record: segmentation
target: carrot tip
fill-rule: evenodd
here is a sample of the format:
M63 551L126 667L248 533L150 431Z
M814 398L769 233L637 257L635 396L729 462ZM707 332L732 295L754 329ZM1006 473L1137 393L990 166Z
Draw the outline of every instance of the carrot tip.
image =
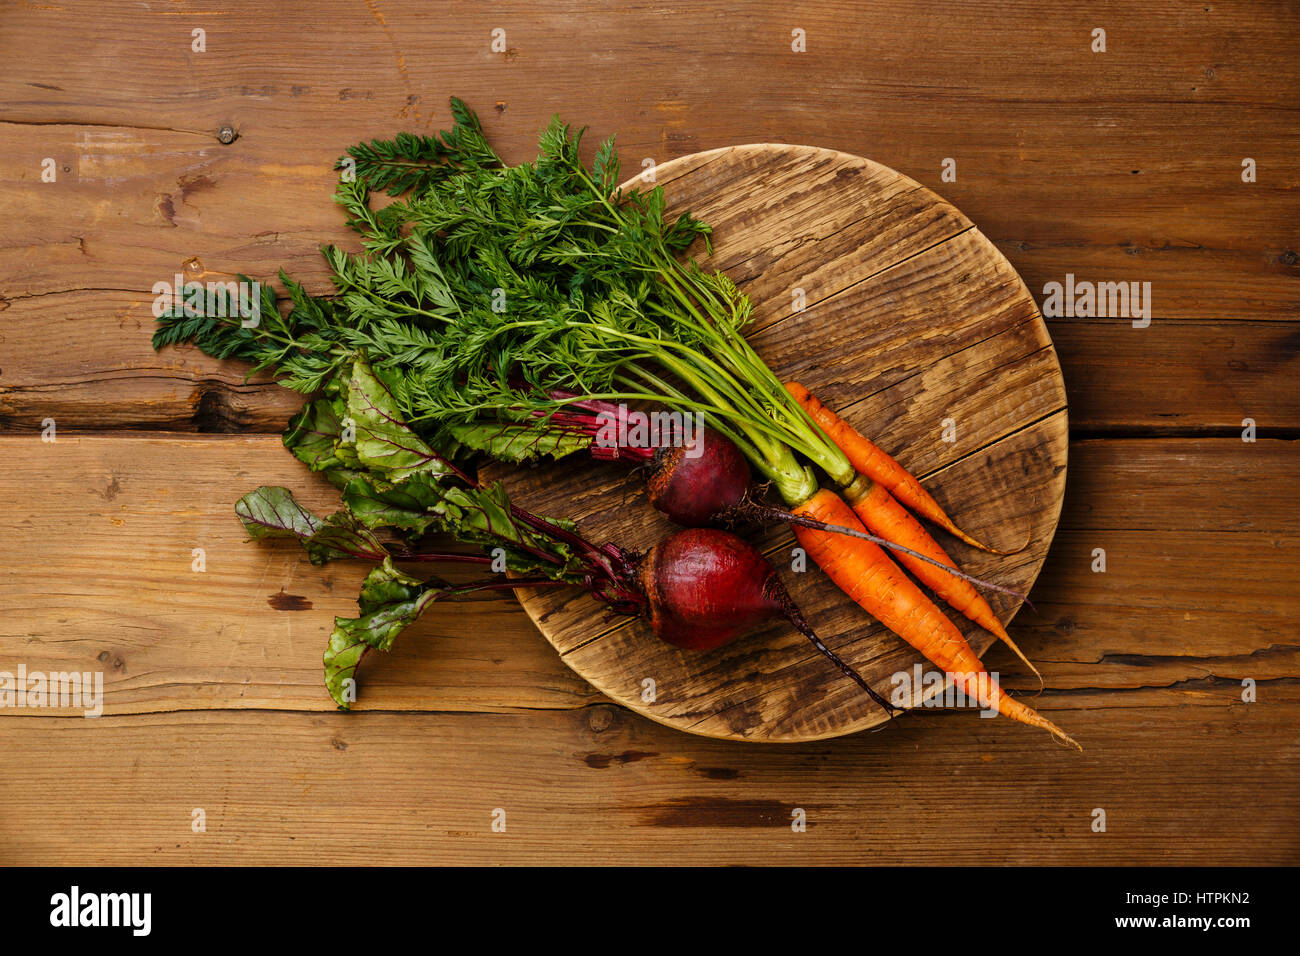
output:
M1034 674L1038 681L1039 685L1037 696L1043 692L1045 683L1040 671L1011 638L1003 630L998 636Z
M1040 726L1053 735L1054 740L1066 745L1071 746L1081 753L1083 752L1083 748L1074 738L1067 734L1053 723L1040 715L1035 714L1041 722Z
M1070 745L1080 753L1084 752L1084 748L1073 738L1063 732L1058 731L1054 736L1054 739L1057 739L1064 744Z
M1003 715L1021 723L1048 731L1057 740L1082 752L1082 746L1052 722L1033 709L1005 693L999 693L998 708Z

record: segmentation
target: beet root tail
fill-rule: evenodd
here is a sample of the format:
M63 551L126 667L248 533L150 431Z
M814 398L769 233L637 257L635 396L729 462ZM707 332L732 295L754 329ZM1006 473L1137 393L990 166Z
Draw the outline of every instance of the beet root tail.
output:
M853 668L827 647L803 617L801 613L780 582L774 579L773 584L776 591L775 598L784 606L786 619L845 675L859 685L886 713L891 718L900 708L896 707L881 695Z

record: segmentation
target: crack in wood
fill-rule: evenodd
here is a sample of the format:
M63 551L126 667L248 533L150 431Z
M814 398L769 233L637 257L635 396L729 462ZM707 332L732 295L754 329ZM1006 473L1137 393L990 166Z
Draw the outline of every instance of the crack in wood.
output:
M0 120L0 128L7 125L18 126L51 127L62 126L137 130L149 132L168 132L193 135L215 139L215 133L207 131L152 125L74 120L42 120L5 118Z

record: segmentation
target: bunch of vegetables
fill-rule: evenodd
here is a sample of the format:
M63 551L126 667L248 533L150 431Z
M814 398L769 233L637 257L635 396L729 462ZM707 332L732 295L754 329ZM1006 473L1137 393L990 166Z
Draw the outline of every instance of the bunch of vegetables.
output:
M701 459L660 448L650 485L655 504L681 524L704 525L746 518L789 521L807 554L857 603L948 673L962 675L973 697L984 687L1001 713L1075 743L1050 722L983 679L983 667L959 630L882 549L882 544L945 602L1016 648L973 583L906 508L975 547L985 547L956 526L915 478L796 383L781 383L742 335L752 304L723 273L706 271L683 253L710 229L689 213L666 219L662 190L621 190L612 139L600 145L590 170L579 159L580 136L556 119L542 133L537 161L508 167L491 149L473 112L453 98L454 127L436 137L405 135L355 146L335 197L361 238L361 253L324 248L338 294L330 300L312 297L282 272L291 307L281 316L271 295L256 327L182 310L163 316L154 347L191 340L207 353L272 368L282 385L319 397L292 422L285 444L343 488L345 512L325 523L335 529L375 519L412 533L436 524L464 540L484 545L485 527L444 518L426 488L484 491L450 462L458 454L475 453L513 462L589 449L596 457L646 458L645 449L596 447L591 416L618 403L643 403L706 416L709 427ZM545 550L534 537L522 537L511 552L516 572L584 586L618 611L654 610L658 582L628 592L629 567L650 568L679 544L646 563L612 546L596 549L555 519L525 520L498 492L497 503L523 532L575 550L559 556L568 577L522 557L521 544ZM359 413L405 431L398 448L364 454L339 438L349 420L361 434ZM390 555L363 549L385 563L363 611L396 588ZM745 462L785 501L782 509L758 502ZM801 626L787 596L760 574L776 612ZM382 189L399 198L380 208L371 194ZM376 387L358 387L358 408L350 397L358 376ZM424 604L452 592L434 584ZM398 461L397 473L371 470ZM814 467L830 481L821 488Z

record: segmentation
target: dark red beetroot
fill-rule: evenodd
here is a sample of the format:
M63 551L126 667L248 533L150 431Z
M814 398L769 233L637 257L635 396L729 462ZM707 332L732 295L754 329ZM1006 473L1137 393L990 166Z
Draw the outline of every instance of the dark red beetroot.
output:
M859 674L826 647L804 619L770 564L757 549L730 532L705 528L680 530L659 542L644 557L638 571L638 583L646 596L652 628L660 639L685 649L706 650L720 647L764 622L780 618L787 620L848 677L852 679L888 712L894 710Z
M710 429L702 428L688 446L678 446L661 449L657 455L647 486L649 498L653 506L683 527L700 527L718 522L719 517L739 507L750 489L750 467L742 452L731 440Z
M785 616L785 609L778 597L785 592L771 566L757 550L731 532L700 528L678 531L656 544L642 560L638 580L648 600L650 621L657 637L683 648L705 650L721 646L770 619Z
M733 517L750 490L750 467L743 453L731 440L711 428L698 428L690 442L684 442L681 428L673 429L671 435L659 437L659 446L628 443L627 436L634 432L632 417L644 414L602 400L578 400L574 393L553 389L549 397L566 402L564 409L547 414L537 411L533 415L546 418L547 427L593 438L589 453L599 461L638 460L647 463L649 498L653 506L682 527L701 527L721 523Z

